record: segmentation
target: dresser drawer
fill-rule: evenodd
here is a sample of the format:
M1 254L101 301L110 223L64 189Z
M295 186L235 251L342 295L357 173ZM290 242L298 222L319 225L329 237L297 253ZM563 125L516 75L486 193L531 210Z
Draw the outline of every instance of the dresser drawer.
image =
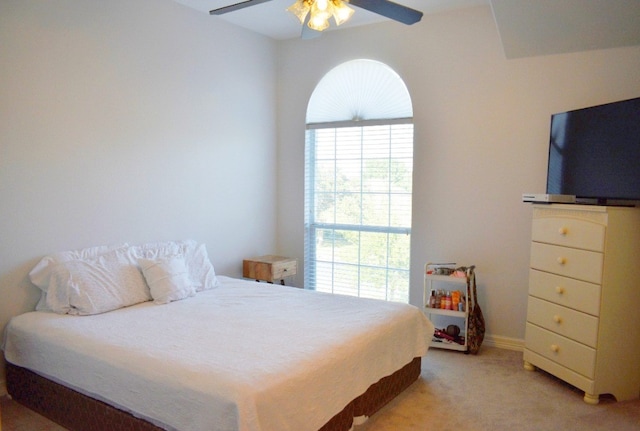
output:
M530 323L526 323L526 348L559 364L564 366L590 379L594 378L596 354L595 349L589 347L539 327Z
M581 250L536 242L532 242L531 247L531 268L590 282L600 284L602 277L603 254L597 252Z
M579 342L595 348L597 344L598 326L598 318L587 314L564 307L539 299L529 296L528 307L527 321L541 327Z
M272 278L276 280L291 276L296 275L297 271L297 260L293 259L288 259L272 263Z
M582 281L545 272L533 269L530 269L529 276L529 295L596 316L600 314L601 285Z
M537 217L533 219L532 228L532 240L534 241L570 247L601 252L604 250L605 231L605 226L591 221L572 218L558 217Z

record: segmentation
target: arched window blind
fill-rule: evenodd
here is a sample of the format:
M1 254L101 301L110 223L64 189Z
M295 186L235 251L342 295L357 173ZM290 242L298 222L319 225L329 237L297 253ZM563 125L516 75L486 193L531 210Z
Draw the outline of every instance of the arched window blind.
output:
M340 65L328 72L316 86L308 104L306 124L373 120L410 119L413 115L412 106L409 93L403 81L397 73L383 63L371 60L362 59L347 62Z
M316 87L310 99L307 111L305 182L305 286L321 291L404 302L408 303L413 159L413 130L411 101L405 83L392 69L382 63L370 60L354 60L338 66L326 74Z

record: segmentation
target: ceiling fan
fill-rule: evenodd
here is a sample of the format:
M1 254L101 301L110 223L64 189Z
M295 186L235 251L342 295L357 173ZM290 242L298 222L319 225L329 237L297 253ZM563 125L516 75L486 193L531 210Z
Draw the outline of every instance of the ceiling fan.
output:
M349 5L355 6L405 24L410 25L421 20L423 13L408 7L386 0L296 0L287 10L298 17L303 26L303 38L311 37L308 28L317 32L326 29L329 25L328 19L332 16L338 26L350 18L354 11ZM273 0L246 0L210 11L210 15L220 15Z

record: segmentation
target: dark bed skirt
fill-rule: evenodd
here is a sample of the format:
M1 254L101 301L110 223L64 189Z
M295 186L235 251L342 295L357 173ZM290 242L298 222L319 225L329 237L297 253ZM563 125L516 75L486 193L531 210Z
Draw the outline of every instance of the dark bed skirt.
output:
M24 368L6 362L6 375L8 393L18 402L72 431L162 431L161 429L143 419L137 418L128 413L52 381ZM420 376L421 358L417 357L398 371L370 386L366 392L354 400L322 427L319 431L347 431L351 428L354 416L371 416L414 382Z

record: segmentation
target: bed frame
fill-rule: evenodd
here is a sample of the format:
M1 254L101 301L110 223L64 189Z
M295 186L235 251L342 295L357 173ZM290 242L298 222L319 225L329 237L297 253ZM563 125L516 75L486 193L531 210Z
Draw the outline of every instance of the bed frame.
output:
M43 377L31 371L6 362L6 370L7 390L13 399L71 431L83 431L89 429L93 431L162 431L162 429L144 420ZM319 431L347 431L351 429L354 417L371 416L414 382L419 377L421 369L421 357L416 357L401 369L370 386L367 391L355 399L323 426Z

